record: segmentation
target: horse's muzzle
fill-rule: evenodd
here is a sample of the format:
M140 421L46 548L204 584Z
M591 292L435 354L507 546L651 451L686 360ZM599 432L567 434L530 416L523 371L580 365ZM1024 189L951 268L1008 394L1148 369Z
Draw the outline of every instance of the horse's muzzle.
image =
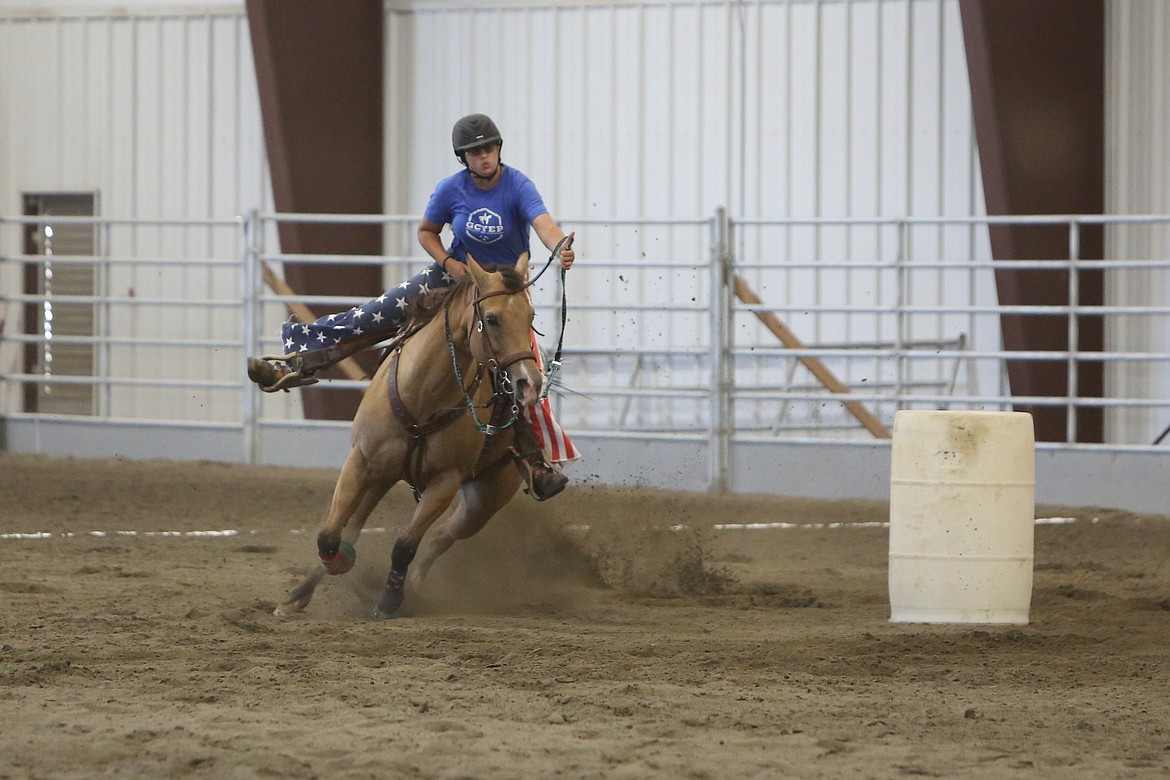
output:
M531 407L539 401L542 384L542 380L538 374L532 380L522 376L513 378L513 396L517 403L522 407Z
M506 375L509 379L511 394L518 405L522 407L529 407L535 405L539 400L543 383L543 379L536 366L536 360L531 352L516 354L501 362L498 371Z

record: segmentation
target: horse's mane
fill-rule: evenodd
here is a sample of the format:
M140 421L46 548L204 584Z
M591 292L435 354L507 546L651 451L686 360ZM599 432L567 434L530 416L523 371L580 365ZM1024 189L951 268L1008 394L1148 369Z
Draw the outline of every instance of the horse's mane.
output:
M413 329L425 325L437 316L449 300L454 300L474 286L474 279L471 273L467 272L451 286L434 291L427 295L417 297L409 303L406 308L408 327ZM513 267L499 267L491 270L501 275L506 290L510 292L518 292L524 288L525 280Z

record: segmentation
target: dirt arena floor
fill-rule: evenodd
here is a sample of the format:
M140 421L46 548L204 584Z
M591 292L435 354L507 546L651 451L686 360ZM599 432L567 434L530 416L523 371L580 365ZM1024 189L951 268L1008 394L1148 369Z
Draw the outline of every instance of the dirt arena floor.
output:
M1075 523L1037 526L1031 624L1018 626L892 624L889 620L887 506L607 489L580 483L545 505L520 496L482 533L439 561L423 591L408 596L405 618L381 622L369 619L395 534L412 503L398 487L369 522L353 573L324 581L304 615L277 619L271 610L315 561L314 535L327 507L335 474L206 464L77 461L0 455L0 778L900 778L1117 778L1170 776L1170 520L1102 510L1039 507L1040 517L1075 517ZM715 523L796 523L797 529L717 530Z

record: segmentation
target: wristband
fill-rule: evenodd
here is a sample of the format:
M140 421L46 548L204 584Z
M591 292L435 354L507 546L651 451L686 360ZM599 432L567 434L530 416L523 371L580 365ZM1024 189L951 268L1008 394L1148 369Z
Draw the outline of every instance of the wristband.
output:
M453 256L448 255L441 260L441 265L444 270L446 270L446 260L450 260L458 262Z

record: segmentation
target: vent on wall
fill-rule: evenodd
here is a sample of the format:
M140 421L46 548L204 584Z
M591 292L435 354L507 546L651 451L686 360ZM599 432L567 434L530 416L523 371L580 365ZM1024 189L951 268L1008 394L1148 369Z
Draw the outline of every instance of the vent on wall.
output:
M26 255L41 256L39 261L25 264L24 293L38 297L39 301L26 305L24 320L26 334L44 337L26 345L24 358L25 372L43 375L47 380L95 376L95 350L93 344L81 340L95 335L96 312L93 303L68 302L70 296L95 296L96 266L96 232L93 224L60 221L60 217L91 217L95 215L95 197L93 193L26 193L24 197L24 215L41 218L27 224L24 240ZM25 385L24 408L26 412L91 415L95 412L95 396L92 383L47 382Z

